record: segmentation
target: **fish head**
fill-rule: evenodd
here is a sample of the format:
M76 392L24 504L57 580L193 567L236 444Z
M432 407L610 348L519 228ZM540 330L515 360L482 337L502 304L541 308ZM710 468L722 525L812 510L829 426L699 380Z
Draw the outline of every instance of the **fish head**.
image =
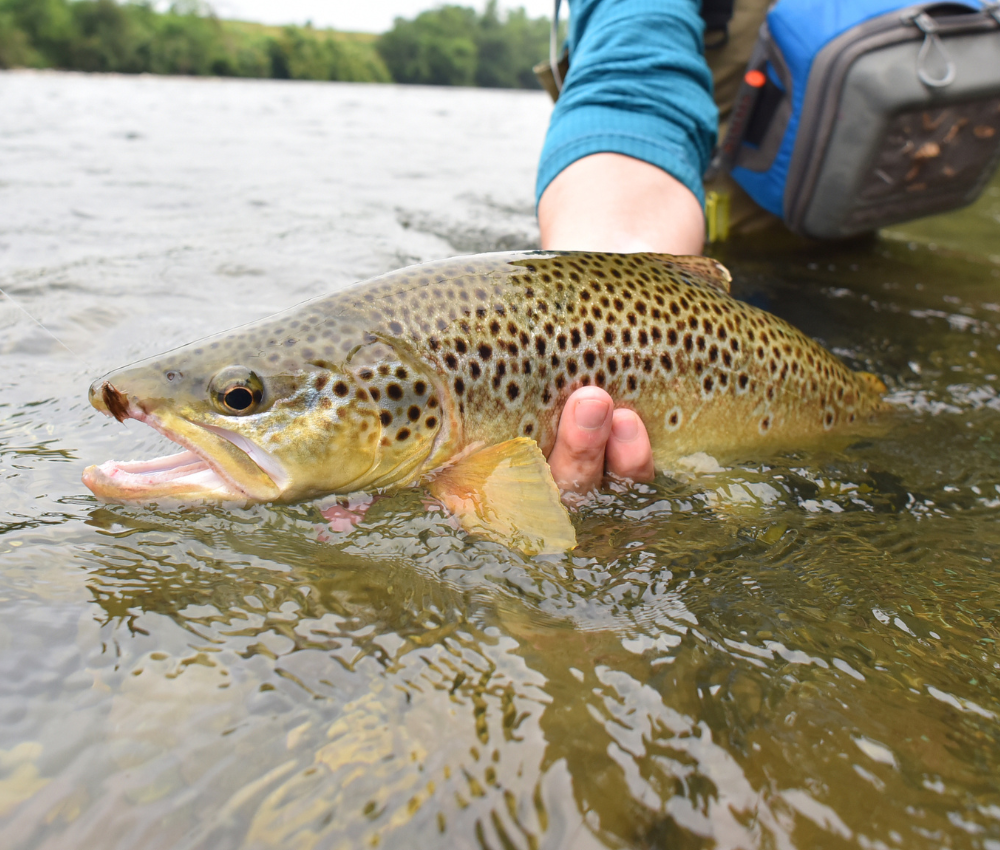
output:
M83 482L105 501L205 500L282 501L388 486L412 475L429 453L440 425L440 414L427 416L427 405L438 406L429 378L422 378L419 366L403 361L390 343L366 335L340 357L323 359L315 349L258 328L242 335L238 332L199 342L106 375L89 388L93 407L121 421L131 418L142 421L184 448L182 453L149 461L109 462L86 469Z

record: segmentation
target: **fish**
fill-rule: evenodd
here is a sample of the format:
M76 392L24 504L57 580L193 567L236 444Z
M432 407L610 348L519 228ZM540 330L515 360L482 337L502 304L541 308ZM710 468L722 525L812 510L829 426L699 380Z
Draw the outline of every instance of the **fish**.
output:
M464 528L529 554L566 552L576 546L573 525L545 460L555 442L560 412L568 396L580 386L599 386L644 420L659 471L699 451L715 457L749 456L808 445L835 433L855 433L886 409L884 383L871 373L857 372L784 320L732 297L730 273L717 261L699 256L536 251L481 254L410 266L312 300L269 318L189 344L109 374L93 383L89 395L94 408L118 420L137 419L181 446L179 454L145 461L111 461L85 469L82 482L100 499L108 502L196 501L289 502L356 492L380 493L422 485L458 517Z

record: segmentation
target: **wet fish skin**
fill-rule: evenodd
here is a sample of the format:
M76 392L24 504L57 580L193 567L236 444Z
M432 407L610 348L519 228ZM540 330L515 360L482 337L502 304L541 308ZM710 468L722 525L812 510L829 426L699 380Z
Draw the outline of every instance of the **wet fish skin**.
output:
M470 256L410 267L364 282L270 318L176 350L112 374L93 385L90 398L98 410L141 419L201 456L223 482L211 492L255 500L286 500L407 485L484 447L527 438L548 454L555 440L559 412L572 390L597 384L644 419L659 469L697 450L723 458L806 444L833 432L853 432L885 408L879 379L856 372L786 322L729 296L729 273L712 259L663 255L529 252ZM103 498L124 498L114 468L105 465L88 469L84 481ZM174 481L174 494L197 497L199 483L188 493ZM162 495L154 481L146 497ZM523 454L523 470L536 463Z

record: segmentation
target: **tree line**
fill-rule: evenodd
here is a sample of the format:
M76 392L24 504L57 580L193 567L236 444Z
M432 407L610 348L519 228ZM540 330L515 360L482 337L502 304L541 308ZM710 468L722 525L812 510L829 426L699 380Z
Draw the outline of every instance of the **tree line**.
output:
M98 72L173 74L519 88L538 88L531 66L547 54L549 22L544 18L530 19L523 8L499 15L496 0L491 0L484 11L448 4L422 13L411 20L396 18L392 30L380 36L315 29L310 25L277 27L218 19L203 0L179 0L164 12L157 12L149 0L119 3L114 0L0 0L0 68L32 67Z

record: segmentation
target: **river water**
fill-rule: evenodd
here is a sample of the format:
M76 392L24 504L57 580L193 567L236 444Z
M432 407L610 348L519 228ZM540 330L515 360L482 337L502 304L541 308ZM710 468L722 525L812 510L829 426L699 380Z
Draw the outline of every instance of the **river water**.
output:
M0 74L0 285L48 330L0 298L0 835L7 850L26 848L711 848L1000 848L1000 449L1000 183L969 211L844 248L730 243L718 254L733 270L736 294L787 318L852 364L883 376L897 410L885 435L840 448L789 454L699 477L660 476L653 485L603 493L575 516L580 544L571 557L530 559L460 533L411 490L378 502L352 534L326 534L315 504L229 510L101 506L79 482L85 464L163 452L164 440L135 422L125 427L88 407L88 383L109 369L405 264L457 254L536 245L531 186L550 105L543 94L306 83L108 77L18 72Z

